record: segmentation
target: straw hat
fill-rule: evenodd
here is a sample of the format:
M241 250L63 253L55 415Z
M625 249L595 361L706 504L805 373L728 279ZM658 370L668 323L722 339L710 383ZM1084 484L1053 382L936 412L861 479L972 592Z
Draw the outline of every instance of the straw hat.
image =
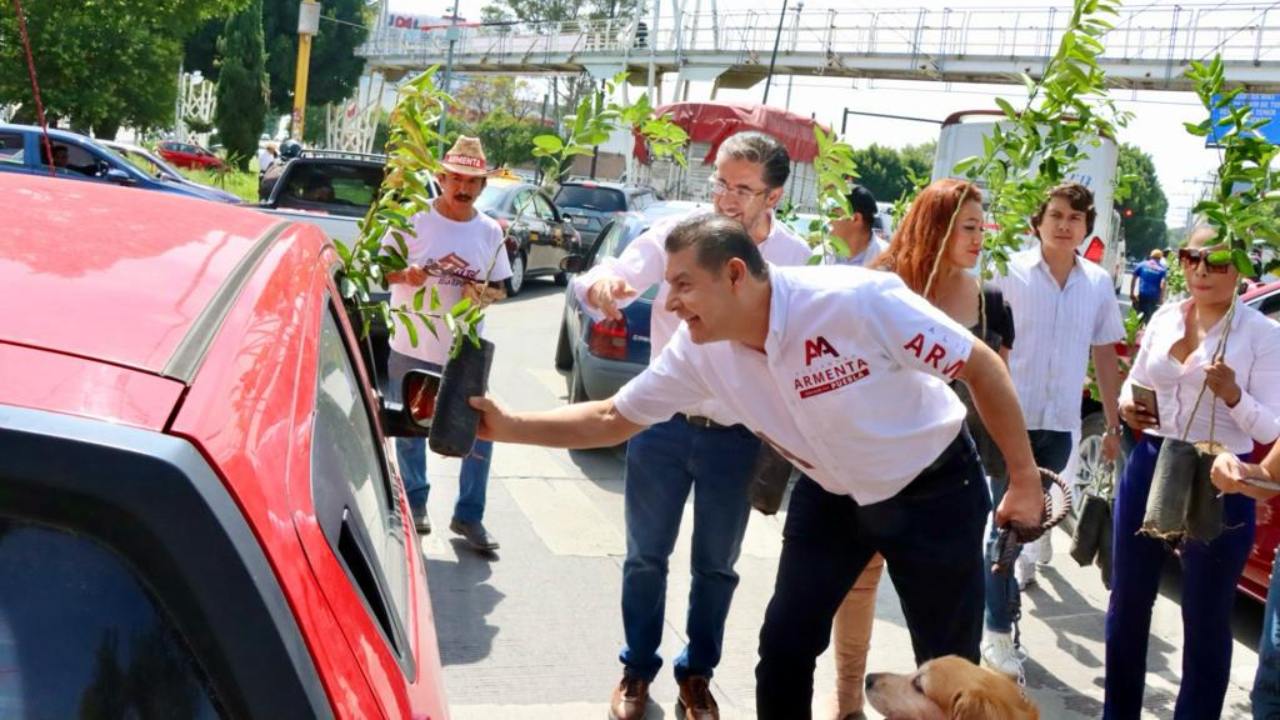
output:
M463 175L488 177L494 171L488 168L486 158L479 139L467 136L459 136L452 148L444 156L440 166L446 171Z

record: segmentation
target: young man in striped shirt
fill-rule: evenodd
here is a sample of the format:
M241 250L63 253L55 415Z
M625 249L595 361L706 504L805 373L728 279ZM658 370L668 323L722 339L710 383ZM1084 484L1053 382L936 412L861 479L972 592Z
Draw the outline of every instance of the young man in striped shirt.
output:
M1009 367L1024 415L1037 465L1059 473L1066 467L1072 450L1072 435L1081 429L1081 403L1090 354L1093 360L1107 425L1102 448L1103 459L1109 463L1120 456L1120 423L1117 406L1120 377L1115 344L1126 337L1110 275L1076 252L1093 229L1096 213L1091 190L1073 181L1054 187L1031 220L1040 245L1012 256L1006 275L993 280L1011 307L1018 341L1009 358ZM986 631L982 651L983 661L997 671L1016 677L1021 673L1021 659L1014 649L1011 633L1011 603L1020 586L1012 576L988 576ZM1019 559L1019 573L1026 581L1034 577L1034 562L1029 555ZM1004 478L992 478L993 500L998 503L1006 484ZM1047 547L1049 536L1045 536L1042 547Z

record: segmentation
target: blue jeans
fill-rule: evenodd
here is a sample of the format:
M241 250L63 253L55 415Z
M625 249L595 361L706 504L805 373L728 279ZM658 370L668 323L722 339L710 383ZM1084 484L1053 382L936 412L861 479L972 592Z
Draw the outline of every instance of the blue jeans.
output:
M1264 625L1259 645L1259 661L1251 696L1254 720L1280 720L1280 616L1280 560L1279 553L1273 566L1264 615Z
M460 487L452 518L466 522L479 522L483 518L493 446L491 441L477 440L470 455L462 459L459 479ZM430 485L427 476L427 440L422 437L397 437L395 443L398 463L411 511L418 513L425 512ZM422 369L440 373L441 366L398 353L392 350L388 359L388 376L390 383L387 394L390 399L399 403L402 379L409 370Z
M1007 574L997 575L989 570L985 573L986 597L986 627L990 632L1009 633L1012 629L1012 603L1016 601L1019 591L1011 568ZM1047 430L1031 430L1028 434L1036 465L1060 474L1068 463L1072 449L1071 432ZM1008 477L991 477L993 508L998 506L1007 489ZM996 559L994 553L995 540L998 530L993 520L986 548L987 567L994 565Z
M801 477L792 491L775 585L760 634L759 662L756 668L756 707L759 720L806 720L810 718L815 662L828 645L834 615L873 554L880 552L899 597L917 664L942 655L956 654L977 662L981 637L983 568L981 541L991 502L981 464L967 430L962 432L931 467L920 473L908 486L889 499L861 506L851 496L829 493L808 477Z
M677 538L683 508L692 488L693 492L692 580L686 624L688 644L673 665L678 680L693 675L709 677L720 660L726 618L739 578L734 570L750 512L747 489L761 441L743 427L703 428L690 425L681 415L671 420L652 426L634 437L628 443L624 487L627 550L622 579L622 614L626 644L619 657L627 675L653 681L663 662L658 654L663 628L669 558Z
M1136 719L1141 716L1152 609L1169 546L1165 542L1139 534L1161 440L1147 435L1132 450L1117 489L1113 520L1114 530L1112 588L1105 626L1106 648L1103 719L1108 720ZM1184 637L1182 679L1172 719L1195 720L1220 717L1229 676L1232 651L1231 610L1237 593L1236 585L1254 540L1255 502L1244 495L1232 494L1223 497L1223 532L1211 542L1183 541L1180 546L1183 590L1182 609Z

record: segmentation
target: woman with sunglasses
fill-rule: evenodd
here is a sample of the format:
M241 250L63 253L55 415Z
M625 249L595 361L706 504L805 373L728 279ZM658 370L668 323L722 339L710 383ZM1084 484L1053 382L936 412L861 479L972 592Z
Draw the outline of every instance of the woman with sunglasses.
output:
M976 266L982 249L984 216L981 191L973 184L955 179L943 179L930 184L916 197L887 250L870 264L871 268L896 272L909 288L972 331L1006 360L1014 337L1011 310L998 289L982 285L971 272ZM838 687L830 716L837 720L862 720L864 672L875 611L875 595L885 564L879 555L872 558L839 608L833 622L833 645ZM982 425L964 383L951 384L968 408L967 423L988 476L1005 476L1003 458Z
M1236 299L1239 276L1226 245L1217 242L1213 228L1199 228L1178 253L1190 296L1186 301L1165 303L1152 317L1120 397L1120 416L1143 436L1130 453L1115 498L1112 587L1106 621L1106 663L1104 720L1136 719L1141 715L1151 614L1169 544L1163 540L1140 534L1159 449L1167 437L1195 443L1213 439L1237 456L1251 452L1254 442L1271 443L1280 435L1280 326ZM1220 717L1229 676L1232 648L1230 617L1237 581L1253 543L1255 520L1254 500L1240 493L1223 497L1222 533L1212 541L1182 540L1178 554L1182 565L1184 636L1182 678L1173 720L1195 720ZM1134 387L1153 389L1156 408L1139 400L1150 395ZM1221 353L1216 352L1228 323L1231 329ZM1203 386L1208 387L1198 410L1193 409Z

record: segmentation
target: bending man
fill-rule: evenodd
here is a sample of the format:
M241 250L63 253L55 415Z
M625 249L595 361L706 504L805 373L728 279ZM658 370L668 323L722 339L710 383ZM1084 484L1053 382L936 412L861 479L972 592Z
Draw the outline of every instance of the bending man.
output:
M576 448L612 446L700 400L716 400L730 415L773 446L806 474L792 493L775 590L761 633L756 687L759 718L808 718L815 661L829 642L832 615L873 553L883 553L901 600L918 662L953 652L977 661L982 627L984 565L981 540L990 499L974 446L963 426L965 408L945 382L957 378L969 384L979 413L1009 465L1010 487L997 513L997 523L1038 524L1043 506L1040 484L1012 383L998 355L892 275L848 267L777 268L766 264L743 226L731 219L706 215L680 223L666 238L667 307L685 321L657 360L612 398L538 413L509 413L484 397L472 401L482 413L481 434L498 441Z

